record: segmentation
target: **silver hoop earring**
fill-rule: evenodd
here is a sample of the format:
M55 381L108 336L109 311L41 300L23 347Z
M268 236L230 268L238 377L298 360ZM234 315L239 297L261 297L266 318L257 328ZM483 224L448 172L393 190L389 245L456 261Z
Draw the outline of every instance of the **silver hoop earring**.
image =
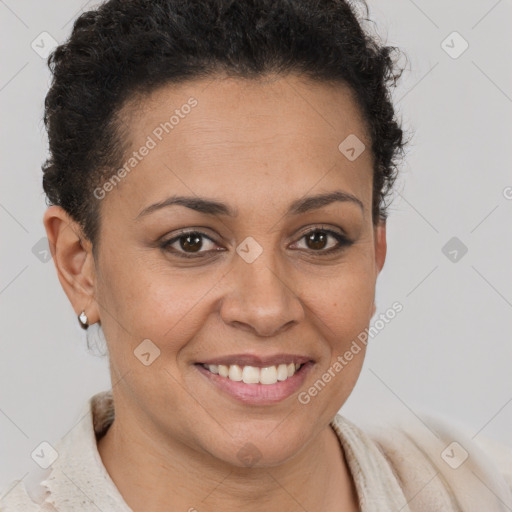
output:
M83 329L87 329L89 326L88 322L88 318L84 310L78 316L79 323L80 325Z

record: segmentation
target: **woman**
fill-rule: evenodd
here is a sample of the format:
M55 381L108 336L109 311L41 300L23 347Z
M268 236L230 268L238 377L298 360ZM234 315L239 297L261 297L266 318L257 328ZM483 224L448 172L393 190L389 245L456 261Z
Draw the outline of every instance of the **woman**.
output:
M101 326L108 348L113 390L97 394L86 404L81 419L55 447L41 447L42 471L33 482L16 484L0 503L0 510L207 511L227 510L308 511L498 511L512 508L511 480L508 469L458 431L429 417L421 424L365 432L337 413L358 381L366 349L364 334L374 313L375 284L386 257L386 200L396 177L397 160L406 143L388 92L399 76L391 58L393 48L381 46L364 33L352 7L346 2L111 0L78 18L70 38L49 58L54 77L44 108L52 155L43 167L43 185L50 205L43 218L58 276L82 327Z

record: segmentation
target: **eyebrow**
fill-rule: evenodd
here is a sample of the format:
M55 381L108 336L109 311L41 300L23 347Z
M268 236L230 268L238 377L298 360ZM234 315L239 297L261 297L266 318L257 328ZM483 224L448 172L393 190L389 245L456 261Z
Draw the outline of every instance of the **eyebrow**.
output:
M175 205L179 205L207 215L223 215L231 217L237 217L239 212L235 209L224 203L214 200L199 197L173 196L159 202L151 205L145 208L137 215L136 220L137 220L158 210ZM331 192L310 196L293 201L290 206L286 215L296 215L305 213L326 206L335 202L346 202L357 204L364 214L364 206L361 200L355 196L347 192L341 191L335 191Z

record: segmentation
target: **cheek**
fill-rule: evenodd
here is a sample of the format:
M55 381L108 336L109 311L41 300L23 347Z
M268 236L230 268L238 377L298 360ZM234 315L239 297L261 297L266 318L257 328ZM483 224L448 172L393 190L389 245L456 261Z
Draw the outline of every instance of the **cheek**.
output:
M169 264L155 264L135 258L130 264L110 265L103 273L103 278L98 288L98 302L103 306L102 321L106 337L114 343L125 346L128 342L135 347L144 339L151 339L161 349L171 353L177 351L201 329L204 324L214 298L215 288L222 280L223 272L213 271L204 266L204 270L190 269L173 270Z
M363 259L356 265L339 269L338 275L324 281L314 294L314 302L310 302L310 306L314 313L311 317L315 323L317 330L327 342L324 346L324 363L319 370L320 374L324 376L326 381L336 381L336 385L329 388L340 397L346 398L355 385L363 364L366 351L366 342L368 338L367 330L372 316L375 291L375 282L372 278L371 265L365 264ZM309 297L313 296L311 285L309 291Z
M215 286L221 286L222 273L213 271L198 272L192 271L188 272L183 270L179 272L148 272L143 275L139 283L140 289L145 290L139 308L131 312L135 330L148 336L153 336L164 345L185 343L195 335L203 326L216 298ZM140 292L134 289L133 293L140 296Z
M304 278L304 292L303 296L308 298L308 302L315 312L315 316L325 327L327 339L332 339L337 348L341 350L349 338L358 334L367 327L372 315L375 292L375 283L371 266L361 260L355 265L339 266L330 278L319 280L316 285L314 279L307 284L307 278Z

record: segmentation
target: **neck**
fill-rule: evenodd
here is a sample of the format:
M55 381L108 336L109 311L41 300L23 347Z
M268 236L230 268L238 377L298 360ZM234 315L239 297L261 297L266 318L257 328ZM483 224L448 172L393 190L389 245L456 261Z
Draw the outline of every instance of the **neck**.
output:
M178 511L203 512L216 510L253 512L264 510L268 512L319 510L327 512L337 510L358 511L355 489L339 440L330 425L326 426L312 442L296 456L277 466L266 468L241 468L198 452L183 443L163 438L120 415L116 419L107 432L98 442L98 451L107 470L127 504L135 512L171 512Z

